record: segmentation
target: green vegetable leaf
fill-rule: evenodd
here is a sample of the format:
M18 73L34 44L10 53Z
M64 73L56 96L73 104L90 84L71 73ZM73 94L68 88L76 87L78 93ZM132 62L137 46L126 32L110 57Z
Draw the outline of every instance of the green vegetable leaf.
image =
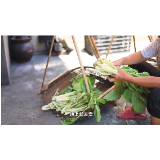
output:
M61 91L61 95L64 94L72 92L72 89L74 89L70 86L68 86L68 87Z
M77 78L78 77L73 77L70 81L71 83L74 82Z
M78 92L82 92L82 89L80 85L80 81L81 77L75 77L70 80L72 83L73 90L77 91Z
M89 77L87 77L87 81L91 92L93 91L93 88Z
M142 112L146 107L146 105L144 101L138 96L137 96L136 92L133 92L132 95L131 102L132 100L133 109L137 112Z
M95 84L95 77L94 76L90 76L89 78L92 86Z
M95 105L94 110L94 116L96 117L96 121L99 122L100 122L101 118L100 109L98 105Z
M80 83L81 87L84 92L87 92L86 88L85 83L84 81L80 81Z
M141 73L136 73L136 76L139 77L144 77L149 76L149 73L148 72L145 72Z
M97 88L93 88L93 90L94 98L98 98L103 92L101 91Z
M80 80L80 85L82 89L82 90L86 92L87 91L86 87L83 76ZM93 91L93 89L92 85L90 81L90 79L91 78L87 77L87 81L89 86L90 91Z
M91 93L89 93L88 95L87 93L87 97L88 103L90 101L91 97Z
M94 94L90 93L90 100L88 106L90 107L94 106L93 95Z
M90 107L94 106L93 99L91 99L88 105L90 106L88 107Z
M103 99L96 99L96 102L104 104L107 102Z
M131 103L132 93L133 92L128 89L126 89L123 95L126 100L126 101Z
M118 99L120 99L121 96L124 92L126 88L124 88L120 85L118 85L115 89L110 92L105 96L104 96L103 100L104 99L108 101L112 101Z
M61 120L61 124L64 125L69 125L74 123L80 116L79 117L67 118L63 120Z

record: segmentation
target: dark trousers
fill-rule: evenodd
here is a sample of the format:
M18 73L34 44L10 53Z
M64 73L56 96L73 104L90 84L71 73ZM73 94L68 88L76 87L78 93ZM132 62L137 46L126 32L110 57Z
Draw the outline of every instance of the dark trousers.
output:
M147 109L148 111L153 117L160 118L160 88L153 88L148 95L147 100ZM132 67L134 69L138 70L138 72L147 72L151 75L150 76L160 77L160 69L155 68L154 66L146 62L143 62L138 64L132 65L129 66Z

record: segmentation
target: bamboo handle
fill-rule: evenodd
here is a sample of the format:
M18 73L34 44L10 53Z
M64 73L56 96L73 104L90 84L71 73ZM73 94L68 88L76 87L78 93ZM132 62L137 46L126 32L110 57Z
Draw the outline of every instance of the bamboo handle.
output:
M111 48L113 40L115 36L113 35L109 46L107 54L106 53L106 58L107 58Z
M134 47L136 53L136 47L135 40L135 36L133 35Z
M97 57L100 58L100 55L99 55L97 47L95 42L93 36L90 36L93 46L95 49Z
M102 98L111 91L116 88L116 85L113 86L106 91L101 95L97 98L100 99Z
M148 37L150 41L151 43L152 41L150 35L148 35Z
M102 98L114 89L116 88L116 85L115 85L110 88L97 98L97 99L101 99ZM92 108L93 111L94 107L94 105Z
M152 35L148 35L148 37L151 43L154 39Z
M89 41L95 55L97 59L100 58L99 54L96 53L96 50L90 36L88 36Z
M53 36L52 41L50 48L50 49L47 62L44 75L42 84L41 89L39 95L43 89L44 84L46 76L46 74L49 62L52 50L54 42L55 36Z
M88 84L86 76L83 65L82 64L81 58L78 50L77 44L75 38L75 36L72 36L72 37L74 44L77 54L79 61L82 71L83 76L85 83L87 91L87 93L90 93L89 85Z
M152 42L154 40L153 35L150 35Z

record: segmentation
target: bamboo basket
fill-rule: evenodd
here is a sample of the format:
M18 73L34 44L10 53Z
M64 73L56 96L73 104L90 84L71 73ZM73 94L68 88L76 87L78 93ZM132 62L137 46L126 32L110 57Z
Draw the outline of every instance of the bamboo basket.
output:
M80 67L69 70L68 70L58 76L49 82L48 82L44 88L44 89L41 93L42 96L40 97L43 99L44 103L44 105L50 103L53 96L57 89L59 89L58 91L59 93L64 89L69 86L71 86L70 80L74 77L78 76L82 76L81 68ZM96 72L96 70L92 67L86 67L88 66L84 67L86 75L89 76L95 76L96 81L95 82L96 87L101 91L103 92L110 88L113 84L114 83L110 83L107 79L106 81L106 77L103 76Z
M58 92L59 93L64 89L69 86L71 86L71 84L70 80L74 77L78 76L82 76L81 67L80 67L69 70L68 70L58 76L49 82L48 82L44 88L44 89L41 93L42 96L40 97L43 99L44 105L49 104L51 101L52 97L55 93L57 89L59 89ZM106 81L106 77L103 76L96 72L96 70L92 67L86 67L88 66L84 67L86 75L87 76L94 76L95 78L95 85L100 91L104 92L110 88L112 85L113 87L113 83L110 83L107 79ZM55 109L50 110L54 113L59 115L64 118L69 117L70 117L70 115L64 116L66 115L62 115L59 111L58 113ZM92 108L91 107L90 109L85 112L88 112L92 111Z

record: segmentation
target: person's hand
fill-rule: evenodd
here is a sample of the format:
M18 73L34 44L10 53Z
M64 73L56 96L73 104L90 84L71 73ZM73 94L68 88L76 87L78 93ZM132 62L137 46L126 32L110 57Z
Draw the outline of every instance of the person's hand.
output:
M115 75L112 75L108 76L108 80L111 82L118 81L127 81L133 76L131 76L124 71L119 67L115 67L118 69L119 73Z

